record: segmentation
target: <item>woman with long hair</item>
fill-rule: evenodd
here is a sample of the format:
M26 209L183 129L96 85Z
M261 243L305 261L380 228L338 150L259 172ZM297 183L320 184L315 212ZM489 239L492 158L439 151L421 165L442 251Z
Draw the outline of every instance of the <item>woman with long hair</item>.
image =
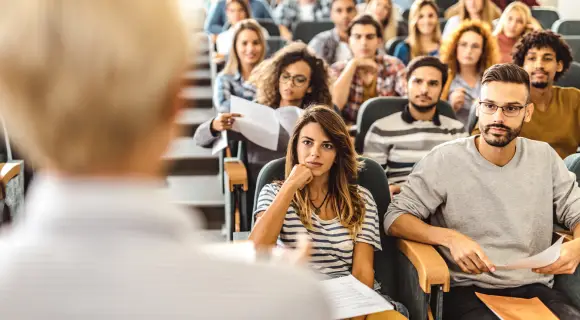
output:
M411 7L409 19L409 37L403 42L398 44L395 49L394 56L400 59L406 65L414 58L420 56L438 56L441 42L441 34L440 25L438 19L438 7L433 0L416 0Z
M485 70L493 65L498 63L499 59L499 49L496 41L493 37L487 24L476 20L469 20L462 23L458 29L442 44L440 57L442 62L448 64L449 68L449 75L448 80L444 88L441 99L448 100L455 111L458 119L466 125L473 102L479 97L481 76Z
M508 5L501 16L493 34L497 39L501 56L500 62L505 63L512 62L512 51L515 45L523 36L532 31L542 29L541 25L533 18L529 7L525 4L519 1L515 1Z
M295 106L303 109L312 104L318 104L331 105L331 97L329 89L328 68L323 59L317 57L304 43L296 42L288 45L279 51L272 57L264 61L257 67L253 71L249 81L257 88L256 102L275 109L280 107ZM270 161L284 156L289 139L289 134L284 130L280 130L276 151L267 149L252 142L237 132L230 130L237 118L244 115L230 113L230 112L221 113L213 119L207 121L199 126L194 135L195 144L204 147L211 147L216 140L220 138L222 132L228 131L228 140L246 141L249 188L248 207L252 208L253 190L258 173L263 166Z
M398 36L403 36L407 34L406 24L399 20L400 14L397 7L393 5L392 0L371 0L366 4L365 13L373 16L382 25L383 29L382 36L383 44L387 43L391 39Z
M371 288L377 288L375 284L373 263L375 250L381 250L379 217L374 199L369 191L356 183L358 172L362 165L357 159L357 155L345 124L339 114L324 106L314 106L307 109L298 122L290 139L286 153L285 180L265 185L259 194L257 206L255 211L256 223L249 238L257 246L274 246L279 240L284 246L295 247L299 236L305 233L311 238L312 248L309 264L314 270L331 277L343 276L351 274L361 282ZM407 313L405 308L396 303L399 312Z
M233 36L231 45L232 49L228 57L228 60L224 68L216 78L215 82L213 99L218 112L223 113L229 112L230 108L230 99L232 95L240 97L249 100L253 100L255 95L255 89L250 85L246 83L255 67L264 59L266 52L266 43L261 28L257 22L253 20L243 20L237 24L233 29Z
M460 0L457 4L449 8L446 12L446 18L448 18L443 33L443 38L445 39L458 28L460 24L466 20L479 20L491 27L494 20L500 17L502 11L490 0ZM453 16L449 16L452 12Z

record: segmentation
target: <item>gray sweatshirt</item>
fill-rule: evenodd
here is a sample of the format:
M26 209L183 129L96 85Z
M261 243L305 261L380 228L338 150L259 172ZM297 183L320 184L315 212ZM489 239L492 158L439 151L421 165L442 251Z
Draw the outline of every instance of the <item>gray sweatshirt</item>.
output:
M386 231L399 216L409 213L421 219L427 219L431 225L453 229L475 239L494 264L505 264L517 259L537 254L550 246L552 241L553 223L559 223L572 230L580 221L580 192L573 173L569 172L560 157L547 143L517 137L516 152L512 160L501 168L484 159L475 146L475 136L449 142L436 147L416 165L399 195L395 196L385 216L384 227ZM452 286L463 286L474 285L486 288L506 288L538 283L553 286L553 276L537 274L529 270L504 270L476 275L463 273L454 262L448 249L444 247L438 247L449 266Z

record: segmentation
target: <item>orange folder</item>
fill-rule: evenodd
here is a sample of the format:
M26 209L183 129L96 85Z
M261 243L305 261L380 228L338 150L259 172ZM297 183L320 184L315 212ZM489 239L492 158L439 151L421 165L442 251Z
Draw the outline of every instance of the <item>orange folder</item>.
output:
M489 295L480 293L476 293L477 297L501 319L506 320L559 320L538 298L527 299Z

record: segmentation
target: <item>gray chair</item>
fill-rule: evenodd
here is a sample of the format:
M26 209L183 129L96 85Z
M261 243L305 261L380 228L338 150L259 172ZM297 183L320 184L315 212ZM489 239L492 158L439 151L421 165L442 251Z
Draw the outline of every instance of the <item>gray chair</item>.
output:
M554 8L548 7L531 7L532 15L541 25L543 29L550 29L555 22L560 19L558 12Z
M562 39L566 41L566 42L570 47L572 51L572 55L574 60L580 62L580 35L578 36L564 35L566 36L562 36Z
M449 278L447 266L436 250L431 246L410 241L397 239L387 236L381 227L381 239L382 251L376 251L374 261L375 277L381 284L381 291L407 307L410 313L410 318L426 320L430 312L429 305L435 319L442 319L442 305L443 291L449 291ZM376 203L378 213L385 213L390 202L388 183L382 167L374 161L366 158L359 158L364 164L358 176L357 183L370 191ZM285 159L281 158L270 162L262 168L257 180L254 207L255 211L259 192L266 184L284 179ZM379 215L380 226L383 225L384 216ZM433 279L447 279L447 281L437 281Z
M25 188L25 168L23 160L15 160L18 156L13 152L8 134L2 117L0 117L0 135L1 139L0 148L0 153L2 157L0 165L0 226L7 224L13 221L16 215L20 212L20 208L24 202Z
M445 28L447 21L447 19L445 18L439 18L440 29L442 32Z
M333 29L335 24L329 20L322 20L320 21L303 21L298 23L294 26L293 33L293 39L297 41L301 41L307 44L317 35L322 32Z
M286 40L280 37L273 37L271 36L266 40L267 44L267 57L271 57L273 55L287 44Z
M377 97L366 101L359 110L356 124L357 130L355 140L355 149L359 154L363 154L364 140L367 133L373 123L378 120L394 113L402 111L408 102L408 99L403 97ZM450 118L456 119L455 113L450 105L445 101L441 100L437 105L438 112Z
M280 36L280 31L278 26L273 20L269 19L259 18L260 19L255 19L263 28L267 30L269 36Z
M580 89L580 62L573 61L570 66L570 69L554 84L561 87L574 87Z
M551 30L556 33L563 35L580 35L580 20L564 19L559 19L552 25Z
M387 41L386 46L385 44L386 53L389 55L394 55L395 50L398 44L402 42L407 38L403 36L397 36Z

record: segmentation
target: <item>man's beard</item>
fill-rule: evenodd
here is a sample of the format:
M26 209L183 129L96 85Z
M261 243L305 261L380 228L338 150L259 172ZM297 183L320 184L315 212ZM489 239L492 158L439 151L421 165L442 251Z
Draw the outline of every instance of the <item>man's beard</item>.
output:
M418 105L411 103L411 106L416 110L421 113L427 113L434 109L438 103L436 101L435 103L427 105Z
M503 148L520 135L523 125L524 121L522 118L522 122L518 128L513 129L501 124L496 124L488 125L484 127L480 124L479 128L482 133L482 136L488 145L495 147ZM492 127L500 128L505 130L505 135L501 136L490 135L489 132ZM500 112L499 110L496 112Z
M538 89L544 89L548 86L548 82L533 82L532 81L531 86Z

